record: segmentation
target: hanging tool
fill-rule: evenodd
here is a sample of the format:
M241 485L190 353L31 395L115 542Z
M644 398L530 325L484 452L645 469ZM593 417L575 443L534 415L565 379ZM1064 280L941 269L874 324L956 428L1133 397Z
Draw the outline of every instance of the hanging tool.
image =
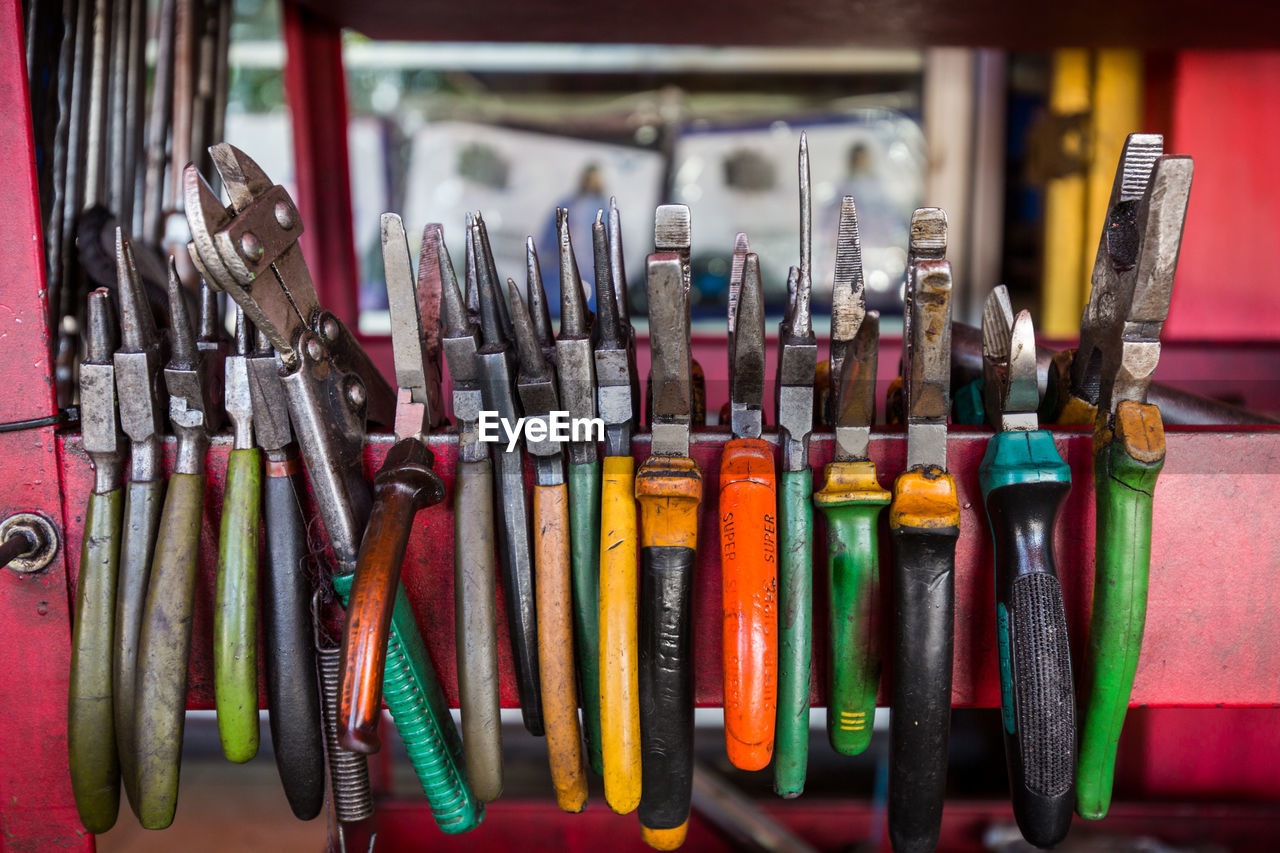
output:
M235 351L225 359L225 408L233 428L233 446L228 456L219 542L214 615L214 673L217 720L224 756L237 764L251 760L257 753L259 740L257 627L259 530L261 521L262 458L253 438L253 413L247 360L257 335L241 310L236 310Z
M772 756L777 694L777 495L772 445L762 439L765 356L764 306L758 255L746 253L740 294L730 300L729 374L731 378L731 420L733 437L723 448L719 479L719 499L722 578L724 719L726 749L731 764L743 770L760 770L767 766Z
M1084 692L1076 784L1078 814L1089 819L1104 818L1110 803L1116 751L1140 654L1149 580L1153 491L1166 454L1161 410L1146 400L1160 352L1159 334L1168 312L1194 167L1191 157L1162 155L1163 141L1160 135L1130 134L1119 161L1093 273L1091 297L1082 317L1080 347L1054 357L1043 410L1061 423L1092 423L1097 526L1094 593L1082 685Z
M137 664L135 737L138 779L137 815L145 829L163 829L172 823L176 807L186 703L188 667L204 497L205 457L209 442L210 411L215 407L202 383L200 357L175 264L170 257L169 274L171 353L164 375L170 401L170 418L177 440L177 454L164 501L142 617Z
M266 567L262 573L262 621L265 650L265 676L273 752L285 795L296 818L309 821L321 812L324 798L324 751L314 628L312 617L312 584L308 570L309 558L301 500L305 491L301 462L289 423L288 408L274 350L262 330L256 330L254 350L246 360L255 440L267 458L262 510L266 557Z
M545 361L528 312L514 282L507 279L519 365L517 385L525 417L526 446L535 460L534 515L534 554L536 577L540 675L542 684L542 706L553 787L559 807L565 812L580 812L585 806L587 788L575 679L571 584L570 511L561 442L553 435L551 413L560 410L555 374ZM480 296L483 313L488 303L502 298L482 287Z
M660 205L655 212L655 252L660 253L676 253L681 259L684 292L689 295L692 285L690 215L686 205ZM700 364L691 355L691 381L692 385L691 422L692 426L705 426L706 416L705 374ZM652 378L651 374L647 396L650 402L652 421ZM686 332L689 325L687 320L685 324Z
M621 330L626 334L625 344L631 384L632 430L638 429L641 423L641 408L643 400L640 393L639 375L636 365L636 332L630 320L630 308L621 231L620 214L615 198L611 196L608 218L608 231L610 266L615 301ZM596 304L599 308L599 296Z
M1006 288L999 284L987 298L982 321L986 367L984 379L985 415L997 433L989 442L978 474L992 531L995 567L996 614L1002 728L1015 818L1025 839L1039 848L1053 847L1064 839L1070 826L1074 796L1075 744L1075 703L1065 609L1053 551L1053 530L1070 486L1070 469L1058 453L1052 434L1038 428L1037 408L1039 404L1034 333L1030 314L1024 310L1014 317Z
M478 800L491 803L500 796L503 785L502 744L497 643L492 463L478 435L478 417L483 406L478 358L479 330L468 313L439 225L426 226L419 262L419 282L435 274L441 286L442 347L452 383L452 401L459 446L454 480L455 636L463 748L468 779Z
M620 224L616 207L611 204L609 232L606 236L609 278L601 279L599 234L593 225L598 281L611 281L611 286L597 287L597 339L594 356L597 385L597 410L606 430L601 491L599 557L599 690L601 745L605 798L611 810L623 815L635 810L641 797L641 756L637 661L637 563L635 469L631 448L638 389L634 358L634 331L621 309L626 300L626 283L621 270Z
M904 411L907 425L907 470L895 480L889 526L894 543L895 628L888 818L891 840L896 851L934 850L938 842L946 780L952 679L955 548L959 533L959 505L954 481L946 469L949 390L951 270L946 259L946 215L940 208L923 208L913 213L907 271L902 366Z
M639 609L639 677L642 784L639 815L644 841L659 850L673 850L685 841L691 799L693 719L693 673L691 624L691 590L697 543L698 509L702 493L701 475L689 452L692 399L688 301L683 259L679 253L657 252L647 257L646 280L650 328L663 333L651 336L651 451L635 478L635 497L640 502L642 566ZM689 211L682 204L659 206L655 218L655 243L689 243Z
M774 790L787 799L802 794L807 768L812 650L812 482L808 457L808 440L813 421L817 345L810 312L812 236L810 170L807 137L802 132L799 145L800 261L793 287L789 287L789 305L780 329L776 395L777 418L782 448L782 473L778 504L779 544L779 661Z
M360 546L354 578L335 576L335 586L347 605L342 647L343 667L338 736L344 749L370 754L380 748L377 728L381 710L384 675L391 690L403 695L387 697L394 718L401 717L402 736L409 725L416 726L420 747L410 743L408 751L439 828L454 835L477 827L484 811L469 789L462 764L461 743L399 577L413 521L419 511L443 500L444 483L433 469L434 457L424 438L432 425L441 421L438 389L427 391L440 374L427 366L428 358L413 271L403 222L396 214L383 214L381 222L384 265L389 301L393 315L392 340L398 390L395 425L396 438L374 480L372 510ZM400 704L410 692L417 695L413 706ZM438 337L438 317L428 322Z
M879 483L869 454L870 430L875 421L875 393L879 338L879 314L866 308L855 200L845 196L841 203L832 304L829 386L830 420L835 429L835 459L826 466L824 486L814 495L814 504L826 516L827 532L829 663L826 675L828 700L827 735L834 751L844 755L859 755L870 744L880 675L879 622L880 604L878 522L882 510L890 501L890 494Z
M338 699L341 687L342 654L339 646L325 640L321 636L322 615L318 606L321 591L317 589L311 604L311 623L316 626L314 645L322 697L323 732L329 766L333 816L337 819L338 851L346 850L343 824L359 822L373 816L373 804L366 755L346 750L339 744Z
M80 368L81 422L84 448L94 466L94 485L87 505L74 617L68 715L68 749L73 794L81 821L89 833L102 833L114 826L119 806L119 763L113 720L112 651L114 647L114 609L117 585L123 500L122 487L124 436L117 416L115 374L112 357L117 332L108 289L100 288L90 293L88 305L88 349Z

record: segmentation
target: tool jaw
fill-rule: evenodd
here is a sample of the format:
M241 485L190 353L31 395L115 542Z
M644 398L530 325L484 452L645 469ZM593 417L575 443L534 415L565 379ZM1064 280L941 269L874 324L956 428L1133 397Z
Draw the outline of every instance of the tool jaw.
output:
M731 382L730 417L733 436L740 438L760 438L762 433L765 362L764 352L765 340L763 295L758 255L748 252L742 258L742 280L737 298L731 299L730 310L731 324L734 329L730 347L731 368L730 372Z
M544 359L529 313L513 281L508 280L511 313L519 360L517 386L526 422L539 422L542 426L542 439L531 437L526 424L525 441L528 451L536 457L559 457L561 453L560 443L552 440L550 413L560 409L554 372Z
M907 469L932 466L946 470L946 430L949 407L951 304L952 275L949 262L945 260L918 260L912 267L914 285L910 289L913 305L911 324L903 331L909 345L903 367L904 398L907 426Z
M620 219L620 215L615 198L611 197L608 218L608 235L610 259L610 268L616 302L619 326L626 343L628 366L631 382L632 430L637 429L640 422L641 397L639 390L639 377L636 362L636 334L630 320L630 304L625 269Z
M294 440L288 414L288 404L280 378L281 364L265 335L258 332L255 350L246 358L246 368L252 415L254 436L259 446L273 458Z
M829 353L829 380L830 384L828 422L839 423L839 416L837 402L847 349L859 331L866 316L865 291L856 206L852 197L842 196L836 243L835 273L832 291L831 334Z
M1015 318L1005 285L997 285L985 300L982 324L984 371L984 408L989 423L999 431L1029 431L1038 429L1039 395L1034 331L1030 313L1023 310Z
M910 399L909 386L911 380L910 371L906 368L911 359L911 338L905 331L912 328L915 309L914 287L916 282L915 269L918 262L928 260L940 260L945 257L947 241L947 221L945 212L940 208L920 208L913 212L910 224L908 254L903 311L903 350L901 358L904 400Z
M169 267L169 281L168 285L171 322L171 358L164 370L164 378L169 397L169 418L177 439L177 456L174 472L185 474L203 474L209 429L208 412L213 405L203 381L202 355L197 346L174 262L171 257Z
M428 392L427 361L417 292L405 230L401 218L392 212L381 215L381 243L391 322L391 334L396 383L398 388L395 419L395 433L398 439L422 436L428 431L436 414L431 409L432 400ZM437 393L436 408L440 404Z
M248 367L250 346L249 339L254 333L248 328L242 311L237 311L236 334L236 347L232 354L225 358L224 408L233 428L233 448L238 449L248 449L254 446L253 410Z
M673 330L669 333L650 335L652 400L651 453L657 456L688 457L691 427L691 363L688 327L687 294L684 287L683 260L678 252L656 252L648 257L646 264L646 282L651 330Z
M88 332L88 352L81 364L79 378L82 440L85 451L93 462L95 477L94 493L104 494L119 488L123 478L124 436L117 413L116 378L112 354L116 341L116 324L112 314L110 292L100 287L89 295L87 324Z
M847 344L838 384L832 396L835 414L835 462L861 462L869 459L870 429L875 420L875 396L879 341L879 312L869 310L862 319L853 338Z
M783 471L797 471L808 468L808 438L812 428L814 397L813 384L817 361L817 345L807 312L807 296L801 295L809 283L801 274L795 288L796 298L790 302L788 313L779 328L780 349L777 373L777 422L782 435ZM804 326L795 325L798 319Z
M606 283L597 286L597 338L594 351L595 401L597 414L604 423L607 456L630 455L630 441L634 408L632 394L634 360L629 358L628 347L635 337L633 331L622 321L613 268L612 250L601 213L593 225L593 253L595 264L596 281ZM540 289L540 278L537 287L532 287L532 277L530 295ZM594 459L594 443L590 453Z
M559 383L559 399L561 406L572 419L590 419L596 417L596 390L595 359L590 336L570 338L559 337L555 342L557 372ZM569 450L572 464L581 464L594 461L596 457L596 446L594 442L571 442Z
M167 407L167 391L162 378L161 343L128 240L118 227L116 236L117 291L120 308L121 342L113 357L120 423L130 442L130 476L134 482L150 482L161 478L161 439Z

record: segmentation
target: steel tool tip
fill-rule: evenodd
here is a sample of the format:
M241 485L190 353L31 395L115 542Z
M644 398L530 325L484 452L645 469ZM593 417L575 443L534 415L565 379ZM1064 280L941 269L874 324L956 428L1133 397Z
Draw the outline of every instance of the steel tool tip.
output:
M183 291L183 287L176 268L176 263L171 255L168 266L168 296L170 312L171 352L170 365L180 369L190 369L195 366L197 358L197 349Z
M260 329L256 329L256 339L254 353L259 356L269 354L273 351L273 347L267 335Z
M88 297L87 336L87 344L86 363L107 364L111 362L114 348L115 326L112 315L112 307L109 289L99 288L91 292Z
M1001 284L993 288L985 301L981 325L984 357L1002 362L1007 361L1009 355L1010 339L1014 318L1006 286Z
M1149 183L1156 161L1163 154L1163 136L1159 134L1130 133L1126 138L1121 155L1117 172L1118 193L1113 203L1136 200L1142 197Z
M198 339L202 342L219 342L222 337L220 323L218 298L216 292L202 279L200 293L200 310Z
M557 233L559 249L560 289L560 337L580 337L586 333L587 326L585 300L582 282L572 244L568 220L568 210L564 208L557 208Z
M119 301L123 349L132 352L139 352L157 342L157 335L153 315L134 261L131 245L121 229L116 229L117 292Z
M474 220L468 215L468 224L466 228L464 263L465 291L465 299L468 310L477 316L479 312L479 275L474 234Z
M269 191L274 185L270 178L255 161L242 151L229 143L223 142L211 146L208 150L234 208L240 210L249 206L255 198Z
M550 347L554 345L550 314L540 269L540 264L533 237L529 236L526 240L526 288L529 312L537 339L543 347Z
M603 211L599 211L592 227L594 270L597 284L597 312L596 323L600 340L600 346L604 348L616 348L621 344L621 337L617 297L613 285L613 276L608 237L603 219Z
M620 326L629 326L629 313L630 309L624 261L619 210L616 203L616 198L611 197L608 219L608 233L612 280L611 278Z
M444 326L444 332L447 337L461 337L470 334L467 310L446 245L443 240L442 229L436 228L429 237L437 242L440 273L442 282L441 305L442 319Z
M787 306L784 319L784 322L789 325L795 312L796 295L798 290L798 285L800 273L799 268L793 265L789 269L786 283L787 297Z
M732 357L731 395L734 402L758 408L763 405L765 363L764 348L765 333L762 283L758 254L749 252L745 257L743 279L738 299Z
M243 356L250 354L255 336L255 330L251 321L246 318L242 309L237 305L235 316L235 332L234 355Z
M806 132L802 131L800 137L798 160L799 196L800 210L800 266L802 279L811 277L812 235L812 211L810 166Z
M491 278L485 264L480 262L471 265L476 279L476 290L479 301L479 311L483 338L486 345L499 345L505 342L502 323L498 312L497 301L501 298L497 292L495 283ZM470 229L472 247L478 251L480 238L478 225L473 224Z
M837 236L835 271L832 295L832 340L847 341L853 338L865 314L864 282L856 207L853 197L847 195L842 198Z
M684 255L688 254L691 244L691 215L688 206L681 204L664 204L655 209L655 247L658 252L678 252Z
M542 375L545 371L545 365L540 344L536 336L528 310L513 279L508 278L507 282L520 374L532 377Z
M918 259L940 259L945 256L947 245L947 216L943 209L934 207L932 208L920 208L913 212L910 223L909 254Z

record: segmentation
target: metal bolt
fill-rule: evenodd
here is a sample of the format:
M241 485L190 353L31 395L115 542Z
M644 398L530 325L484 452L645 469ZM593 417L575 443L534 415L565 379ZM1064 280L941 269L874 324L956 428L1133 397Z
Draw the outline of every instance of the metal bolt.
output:
M324 356L324 352L323 345L316 337L308 335L305 341L305 346L307 357L314 361L320 361Z
M256 262L262 258L264 253L264 249L258 238L251 232L245 232L240 239L240 249L243 256L248 260L252 262Z
M11 515L0 524L0 566L6 565L13 571L25 574L38 572L46 568L52 561L58 550L59 542L57 531L49 520L38 514L25 512Z
M285 230L289 230L293 228L294 224L293 213L289 206L284 201L279 201L274 206L273 210L275 218L280 227Z
M366 390L362 383L357 379L353 378L347 386L346 391L347 400L353 411L359 411L365 404L367 400L367 395Z
M336 318L327 315L322 322L320 331L327 342L332 343L336 342L340 335L340 327Z

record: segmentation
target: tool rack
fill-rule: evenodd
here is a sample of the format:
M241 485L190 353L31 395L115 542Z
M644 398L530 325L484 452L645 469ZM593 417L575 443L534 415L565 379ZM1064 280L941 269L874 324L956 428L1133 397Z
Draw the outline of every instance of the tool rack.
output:
M1168 435L1168 460L1156 491L1150 600L1144 649L1131 701L1135 706L1221 710L1131 712L1119 767L1120 793L1230 803L1182 807L1117 803L1104 827L1119 832L1158 829L1165 838L1249 845L1273 834L1280 810L1248 801L1280 800L1280 585L1280 515L1280 430L1174 429ZM57 427L20 3L0 0L0 146L0 193L8 204L0 225L0 423L14 425L0 433L0 518L31 510L47 517L59 531L61 547L49 568L30 575L0 570L0 825L0 850L92 849L75 812L67 770L66 711L73 599L91 470L77 434ZM285 2L286 82L295 128L299 208L308 227L302 242L323 303L354 326L356 266L351 227L340 29L321 14L376 35L482 40L801 43L844 39L854 26L836 0L806 3L756 29L748 9L726 16L693 6L634 16L613 5L571 11L568 4L444 4L310 0L306 7ZM957 479L963 516L957 556L954 706L998 707L991 557L976 473L989 433L959 429L949 439L949 461ZM633 817L618 818L597 801L584 815L561 815L552 803L502 799L490 806L480 831L448 840L434 829L423 800L386 800L375 818L380 839L394 849L430 840L439 849L594 849L606 839L613 849L642 849ZM452 572L450 501L421 512L409 546L403 580L446 692L456 704ZM1061 430L1056 439L1075 483L1057 531L1056 544L1076 659L1080 661L1093 573L1091 461L1087 431ZM211 602L222 487L229 442L215 440L210 455L188 707L212 708ZM905 10L882 1L859 13L860 41L990 43L992 34L948 4L921 0ZM706 707L720 704L719 549L700 548L694 597L696 701ZM819 846L838 847L880 819L864 802L809 800L763 802L762 810ZM974 848L988 819L1008 815L1008 803L949 802L942 833L945 847ZM1230 4L1198 22L1200 44L1239 44L1272 36ZM1030 43L1095 42L1087 12L1065 7L1044 14ZM886 428L873 436L872 455L884 485L905 467L902 433ZM691 453L713 483L725 432L698 434ZM498 618L503 705L516 706L505 620ZM441 435L431 439L440 475L452 485L455 443ZM729 849L695 814L687 849ZM700 541L716 542L716 489L708 488L701 512ZM816 475L831 456L831 435L818 433L809 458ZM365 459L371 476L392 441L380 436L370 440ZM825 667L825 631L814 635L815 674ZM815 571L815 612L823 613L826 584ZM1250 365L1266 349L1218 358ZM369 351L386 362L390 344L369 339ZM1010 45L1020 37L1006 22L996 34ZM647 435L634 442L637 461L647 454ZM1170 44L1169 23L1163 31L1147 38ZM819 674L812 699L822 704Z

